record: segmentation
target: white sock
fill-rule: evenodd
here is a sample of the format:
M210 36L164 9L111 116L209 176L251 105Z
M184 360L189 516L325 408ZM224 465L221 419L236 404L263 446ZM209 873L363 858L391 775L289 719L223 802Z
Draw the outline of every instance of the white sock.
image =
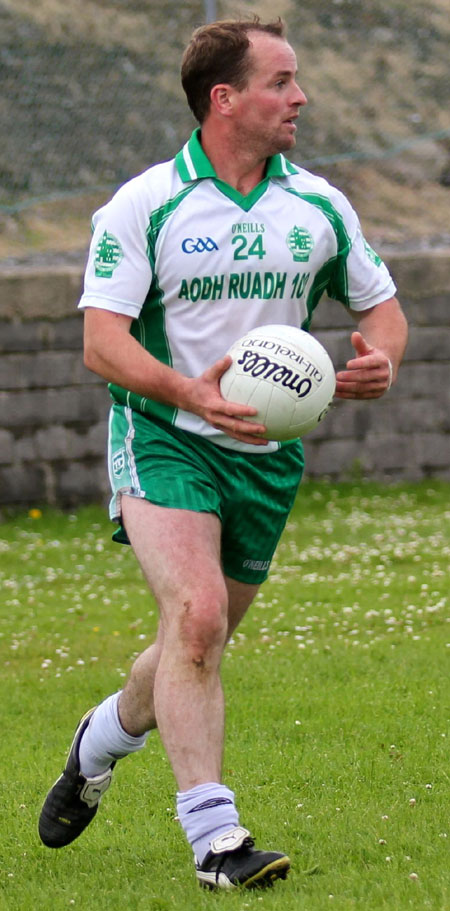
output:
M187 791L177 793L177 811L181 824L199 862L202 863L210 848L211 841L220 835L239 825L238 813L234 803L234 793L224 785L214 782L210 782L195 787Z
M99 775L106 771L114 760L119 759L131 753L142 749L145 745L149 733L134 737L125 732L120 722L118 712L118 704L120 691L105 699L96 709L90 720L89 724L81 739L79 750L80 770L82 775L89 778Z

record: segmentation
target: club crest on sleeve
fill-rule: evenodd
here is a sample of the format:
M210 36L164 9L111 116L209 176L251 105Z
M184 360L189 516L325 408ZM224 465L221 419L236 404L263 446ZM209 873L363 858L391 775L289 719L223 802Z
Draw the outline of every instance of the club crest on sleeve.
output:
M105 230L100 240L97 245L95 255L95 274L97 277L110 278L114 271L121 261L123 257L123 251L119 241L114 235Z

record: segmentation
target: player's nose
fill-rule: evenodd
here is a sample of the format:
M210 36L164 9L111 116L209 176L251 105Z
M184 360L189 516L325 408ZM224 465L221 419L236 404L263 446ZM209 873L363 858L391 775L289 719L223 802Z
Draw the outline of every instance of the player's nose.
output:
M295 82L295 103L301 107L307 104L308 100L305 94L298 84Z

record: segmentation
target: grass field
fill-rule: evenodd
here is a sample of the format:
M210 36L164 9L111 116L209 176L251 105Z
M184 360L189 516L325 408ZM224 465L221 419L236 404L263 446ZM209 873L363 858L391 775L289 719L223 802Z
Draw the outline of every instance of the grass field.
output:
M406 909L450 911L449 689L450 633L448 603L450 484L428 482L384 488L371 484L305 483L278 551L272 573L222 662L228 709L225 782L236 791L242 822L250 828L260 845L287 851L293 864L290 876L270 891L211 895L197 888L189 849L174 817L174 781L156 732L143 752L121 762L95 822L76 843L59 852L41 846L35 827L47 786L60 774L76 721L86 708L122 685L134 657L152 640L157 617L131 552L110 543L110 528L103 509L85 508L71 515L36 509L6 519L0 527L0 674L2 686L0 885L0 908L12 911L79 909L86 911L164 911L170 909L227 909L402 911Z

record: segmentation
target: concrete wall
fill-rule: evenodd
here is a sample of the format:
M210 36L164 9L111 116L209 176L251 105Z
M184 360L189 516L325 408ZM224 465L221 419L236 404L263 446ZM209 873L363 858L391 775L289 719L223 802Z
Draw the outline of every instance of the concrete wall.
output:
M102 380L88 372L82 364L82 317L76 309L82 282L81 270L75 267L60 267L51 269L28 269L0 274L0 504L30 506L48 503L63 506L107 499L108 490L105 449L109 395ZM417 479L428 477L450 479L450 251L385 257L395 279L410 325L410 343L397 385L382 400L369 402L338 402L321 426L305 438L307 476L346 479L358 476L384 480ZM353 324L342 307L329 301L321 302L312 329L328 349L336 365L341 367L352 353L349 337Z

